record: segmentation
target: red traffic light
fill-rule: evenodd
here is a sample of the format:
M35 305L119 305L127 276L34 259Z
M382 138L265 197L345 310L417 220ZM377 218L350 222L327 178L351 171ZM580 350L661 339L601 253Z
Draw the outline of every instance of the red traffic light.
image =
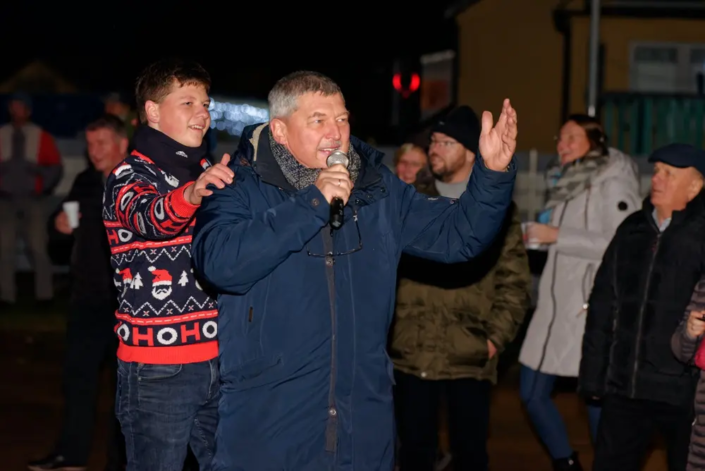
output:
M405 98L406 98L411 94L417 91L420 87L421 81L420 76L416 73L412 73L408 88L404 88L402 82L402 78L400 73L394 74L392 82L395 89L398 92Z

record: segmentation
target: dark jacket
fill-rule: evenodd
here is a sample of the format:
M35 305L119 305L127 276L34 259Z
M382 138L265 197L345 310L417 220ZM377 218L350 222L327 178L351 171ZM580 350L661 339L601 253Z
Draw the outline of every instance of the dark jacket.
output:
M692 365L703 351L702 336L695 338L690 337L687 331L687 322L692 311L701 312L705 311L705 278L702 278L697 284L692 296L690 303L684 312L684 316L677 330L673 333L671 344L673 352L677 358L685 364ZM694 401L695 420L692 427L688 461L686 471L705 470L705 372L702 368L702 362L700 368Z
M222 384L214 470L272 471L289 470L392 470L394 463L393 367L385 348L394 305L397 265L402 251L448 263L464 261L479 254L496 235L511 199L515 170L504 173L476 167L465 194L458 200L425 197L400 181L381 162L384 155L354 137L350 141L362 158L362 166L345 212L345 224L332 234L328 226L330 207L315 185L297 192L287 181L272 154L266 125L246 128L232 165L237 181L205 198L199 211L193 245L194 264L208 282L221 292L219 299L220 364ZM348 255L319 256L330 252Z
M55 241L71 241L70 269L71 273L71 300L73 304L90 305L116 305L117 291L113 282L113 271L110 264L110 250L102 217L102 206L104 186L103 174L90 167L76 176L69 192L55 212L49 219L50 236ZM70 236L59 234L54 225L54 219L62 210L62 204L67 201L78 201L81 217L78 226Z
M468 378L496 382L499 353L490 360L487 343L488 338L500 352L513 340L529 305L531 282L527 255L523 240L521 225L516 205L512 202L500 231L489 248L478 257L468 262L447 265L403 254L399 266L399 285L397 293L397 303L389 350L396 369L429 380ZM430 196L439 196L434 182L416 185L417 191Z
M661 233L652 215L654 208L648 198L644 202L643 209L632 214L621 224L607 250L596 276L590 299L582 350L579 384L580 389L584 394L592 396L617 395L629 398L659 401L677 405L689 405L695 384L694 368L678 361L671 351L671 336L678 325L705 266L705 197L702 192L682 211L674 212L669 226Z

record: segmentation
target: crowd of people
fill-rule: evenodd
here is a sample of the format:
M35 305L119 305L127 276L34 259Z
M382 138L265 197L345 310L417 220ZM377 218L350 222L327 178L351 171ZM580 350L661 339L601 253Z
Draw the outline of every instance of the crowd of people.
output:
M536 303L520 353L520 395L534 429L553 460L554 470L583 470L559 412L551 398L557 377L578 378L578 393L584 398L595 452L593 470L638 470L657 430L666 443L669 471L705 469L702 434L702 389L697 389L697 366L705 366L698 349L705 329L703 295L703 242L698 235L705 214L701 203L705 153L689 145L673 144L657 149L648 159L655 165L649 197L641 201L636 161L610 146L598 120L585 115L568 116L557 137L557 161L546 169L547 199L536 221L524 223L523 243L510 258L526 272L525 250L545 250L548 256L540 278ZM438 392L431 393L430 385L447 396L450 440L449 455L460 469L488 469L486 464L464 465L468 452L484 460L488 403L466 390L459 405L455 389L462 378L476 378L471 356L463 358L462 367L440 373L431 367L452 365L459 351L469 354L480 344L469 339L474 335L492 342L481 358L487 362L504 343L495 341L496 326L483 315L483 304L469 295L485 294L495 308L503 308L512 298L509 287L513 287L517 296L528 291L527 284L500 284L500 278L473 279L470 267L457 274L455 265L415 271L437 289L436 300L404 278L407 267L402 256L394 333L391 349L397 372L398 407L430 421L426 425L398 413L402 469L430 469L437 445ZM463 134L434 132L427 155L420 157L422 150L406 144L394 158L398 176L425 193L430 186L422 171L416 180L407 176L414 163L429 164L435 179L430 185L435 194L444 194L450 183L467 180L474 156L471 145L451 157L442 142L462 143L474 127L467 125ZM418 329L413 338L416 347L403 351L394 345L403 341L411 323ZM510 230L499 233L495 242L511 246L515 237ZM498 257L493 264L498 273L511 274ZM411 402L407 399L415 381L415 393L427 394ZM405 447L410 447L411 466L404 467ZM521 324L524 311L517 305L515 322ZM506 328L511 340L516 332L516 326ZM415 357L417 365L409 364L408 357ZM468 433L473 427L484 435ZM514 233L522 230L516 220ZM456 334L465 327L465 336ZM416 379L407 379L410 370ZM475 408L473 417L466 411ZM481 284L491 279L491 286Z
M578 393L585 399L595 451L594 470L638 470L655 431L665 437L670 471L705 469L705 393L697 372L705 366L705 281L704 196L705 152L685 144L666 145L649 156L655 167L649 196L642 202L635 160L610 146L598 119L583 115L569 116L558 131L556 160L546 171L547 199L536 221L522 221L513 198L518 115L507 99L495 124L491 113L460 106L432 125L427 147L406 143L396 152L392 171L382 163L383 154L352 135L342 90L330 78L314 72L295 72L276 82L269 95L270 121L246 128L234 153L215 160L204 138L210 126L210 76L199 64L170 60L151 64L136 81L136 128L128 109L112 110L86 127L86 147L91 166L77 176L65 201L79 203L78 225L61 206L50 218L55 232L73 240L71 306L68 318L64 384L64 425L53 451L28 465L29 470L82 470L88 465L100 367L104 358L113 361L116 394L107 469L181 471L190 452L201 470L435 470L487 470L491 393L498 378L498 358L528 320L520 355L520 398L557 471L583 469L551 396L557 377L578 378ZM52 138L29 122L31 98L19 94L10 101L12 123L0 129L0 218L26 224L38 250L46 244L46 217L31 210L59 181L62 166ZM532 282L527 253L532 250L547 252L534 309L531 313ZM17 228L3 224L0 238L4 265ZM439 413L448 415L449 446L439 445ZM37 300L50 299L51 283L37 276ZM2 300L14 302L14 286L2 272ZM344 224L334 229L331 211L341 203ZM348 162L328 160L341 152Z

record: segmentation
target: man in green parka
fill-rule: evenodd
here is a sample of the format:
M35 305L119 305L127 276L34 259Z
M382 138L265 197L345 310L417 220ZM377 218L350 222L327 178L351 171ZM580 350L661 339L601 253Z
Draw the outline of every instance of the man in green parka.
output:
M444 265L404 255L400 261L396 314L391 334L389 352L395 366L397 422L401 446L399 456L400 471L433 470L437 458L439 413L442 396L448 406L450 450L455 470L488 470L487 444L491 387L496 383L498 355L513 340L529 306L531 278L516 205L512 202L503 227L492 245L480 256L467 263ZM433 197L458 198L466 188L475 160L480 131L480 122L471 108L464 106L454 110L433 128L429 156L435 181L417 186L418 191Z

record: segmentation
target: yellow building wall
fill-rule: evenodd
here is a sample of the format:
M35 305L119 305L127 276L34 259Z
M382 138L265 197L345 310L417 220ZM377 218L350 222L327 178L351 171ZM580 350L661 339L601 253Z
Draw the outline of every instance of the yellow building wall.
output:
M632 42L658 42L705 43L705 21L696 19L658 19L602 17L600 30L601 42L605 47L603 91L628 91L630 83L630 55ZM590 18L581 16L573 18L571 31L572 35L571 95L570 112L584 112L588 108L586 103L588 80L589 36Z
M562 79L563 37L554 27L552 13L557 0L483 0L457 16L459 36L459 71L458 94L459 104L469 105L480 115L483 110L492 111L495 121L500 113L503 98L510 98L518 113L519 129L518 150L523 151L535 148L543 152L555 151L554 137L560 124Z

